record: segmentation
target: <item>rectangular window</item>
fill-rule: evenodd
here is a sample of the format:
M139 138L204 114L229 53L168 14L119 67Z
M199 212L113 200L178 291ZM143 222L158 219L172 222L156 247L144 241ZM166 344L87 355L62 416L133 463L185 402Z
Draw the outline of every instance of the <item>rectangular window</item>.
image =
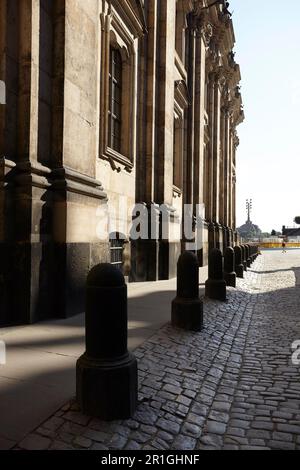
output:
M121 142L122 120L122 58L119 50L111 47L110 52L109 83L109 107L108 111L109 117L108 135L109 147L118 152L121 153Z
M173 145L174 143L173 158L173 185L178 189L183 190L183 167L182 169L183 163L183 120L174 118L174 140Z

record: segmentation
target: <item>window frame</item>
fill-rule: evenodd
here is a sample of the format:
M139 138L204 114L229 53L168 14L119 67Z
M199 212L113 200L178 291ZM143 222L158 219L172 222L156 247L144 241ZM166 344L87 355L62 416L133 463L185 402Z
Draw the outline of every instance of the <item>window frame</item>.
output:
M100 97L99 128L99 158L109 162L113 170L120 171L124 170L131 174L136 160L136 148L135 143L136 139L137 117L137 50L138 44L137 39L130 35L127 29L116 14L101 17L104 27L102 30L101 43L100 77ZM120 131L121 141L117 151L111 143L110 134L110 118L109 114L110 102L110 54L111 48L118 50L122 59L122 83L121 106L121 119L122 127Z
M109 95L108 118L108 146L114 151L121 153L122 147L122 105L123 83L122 79L123 77L123 72L122 57L119 50L111 45L110 48L109 71ZM118 135L114 135L115 125L117 122L119 126ZM119 90L119 101L116 100L116 90ZM118 142L118 145L115 145L115 138ZM118 109L114 109L116 104Z

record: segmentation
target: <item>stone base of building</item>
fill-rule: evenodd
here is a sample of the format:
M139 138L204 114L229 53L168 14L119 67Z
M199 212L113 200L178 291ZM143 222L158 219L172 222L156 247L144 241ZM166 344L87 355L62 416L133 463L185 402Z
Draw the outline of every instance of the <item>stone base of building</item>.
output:
M175 242L152 240L138 240L131 242L131 272L129 278L130 282L144 282L170 279L176 277L177 271L177 262L181 252L181 242Z
M233 247L235 245L235 241L236 237L235 234L231 228L215 223L208 223L208 243L209 251L214 248L220 249L222 252L224 254L227 247L229 246Z
M102 243L97 244L81 243L58 244L50 243L19 243L13 244L1 243L0 248L0 255L3 262L0 277L0 288L2 292L1 303L0 325L23 324L29 324L51 318L64 318L84 312L85 286L87 275L92 266L100 262L106 262L109 258L109 249L108 244Z

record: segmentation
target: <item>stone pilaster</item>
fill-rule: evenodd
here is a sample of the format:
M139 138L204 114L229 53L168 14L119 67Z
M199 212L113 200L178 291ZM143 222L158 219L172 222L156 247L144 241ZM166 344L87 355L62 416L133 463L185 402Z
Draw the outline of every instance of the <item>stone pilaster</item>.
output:
M221 98L220 81L220 77L217 73L215 76L214 97L214 119L213 124L214 128L213 141L214 139L213 152L213 220L215 223L219 223L219 202L220 180L220 136L221 128L220 130L221 118Z
M175 30L176 6L175 2L162 1L158 3L159 8L157 14L158 14L159 28L158 34L159 38L157 45L158 49L157 94L158 117L156 130L157 134L156 161L156 170L155 199L157 203L161 203L172 204L172 198L173 194L172 187L173 183L172 179L173 169L173 142L174 110L173 106L174 100L174 78Z
M213 201L214 189L213 185L214 165L214 151L215 141L214 136L215 130L214 126L215 118L214 120L215 108L215 75L212 73L209 74L208 91L208 98L209 106L208 104L209 127L209 132L210 138L208 148L208 170L207 174L209 183L208 192L208 198L207 219L212 222L213 219Z
M40 105L40 93L39 72L41 59L40 50L40 30L41 12L40 3L36 0L24 0L24 2L7 2L6 19L6 42L8 58L11 54L16 66L14 72L18 81L17 93L14 95L13 85L9 87L6 109L4 144L8 156L14 161L14 165L6 164L5 187L5 196L11 203L13 217L6 214L4 220L10 219L10 223L5 223L6 227L10 225L10 236L5 235L3 243L6 247L7 277L5 288L8 301L7 309L8 314L7 321L11 323L30 323L40 318L39 312L43 299L47 298L46 305L51 295L45 276L48 266L43 265L44 257L42 242L41 226L44 237L47 230L43 224L46 194L50 185L48 179L51 170L39 162L38 122L41 110ZM16 145L13 145L10 132L15 129L17 138ZM11 67L11 62L7 60L7 67ZM41 285L46 286L45 290L40 289ZM47 308L42 313L47 316Z
M194 119L195 119L194 134L194 205L201 204L204 209L205 196L204 192L205 168L205 119L206 105L205 101L206 85L206 50L212 33L211 28L207 23L200 20L198 24L196 39L195 66L195 85L194 89L195 95L195 104ZM207 251L206 241L207 237L207 226L204 224L198 228L198 232L202 232L196 234L196 238L202 242L202 245L198 252L198 258L201 266L204 262L206 257L203 253Z
M139 77L141 77L139 91L139 115L138 132L139 136L138 143L137 176L136 202L145 204L149 211L151 211L151 204L155 199L156 171L156 118L157 108L156 91L158 75L157 62L159 55L159 44L157 19L158 13L158 5L156 0L148 0L146 4L146 9L145 13L148 33L147 38L142 38L140 42L139 51ZM159 279L159 242L158 238L154 240L139 240L131 242L132 246L131 281L154 281Z
M52 182L53 204L52 235L56 258L54 269L58 282L55 308L59 316L67 316L84 310L84 292L86 276L90 268L96 263L109 260L108 233L105 238L99 239L97 225L105 222L98 218L99 210L106 205L106 197L100 181L96 180L96 162L98 149L97 112L98 85L100 48L98 42L100 25L99 18L99 2L79 3L68 2L57 2L57 16L55 40L55 70L54 79L56 84L55 107L54 115L57 120L54 124L55 134L55 147L52 164Z

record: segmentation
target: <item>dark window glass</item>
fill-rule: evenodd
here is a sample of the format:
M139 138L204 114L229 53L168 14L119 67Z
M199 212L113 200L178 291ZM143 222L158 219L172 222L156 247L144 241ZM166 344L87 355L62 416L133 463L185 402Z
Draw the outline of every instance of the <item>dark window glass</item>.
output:
M122 106L122 59L119 50L112 48L110 50L109 86L109 146L116 151L121 152L121 148Z

